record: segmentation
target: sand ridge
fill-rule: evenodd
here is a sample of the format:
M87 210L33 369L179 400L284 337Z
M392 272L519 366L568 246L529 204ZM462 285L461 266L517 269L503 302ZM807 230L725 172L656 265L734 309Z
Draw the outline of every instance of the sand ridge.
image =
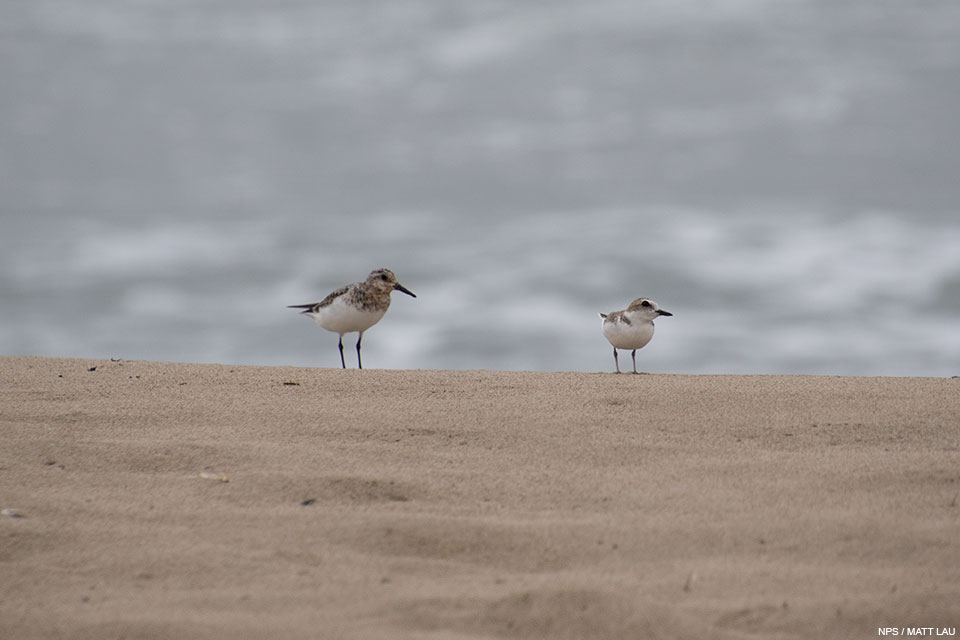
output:
M610 373L346 370L2 357L0 365L0 506L23 517L0 516L0 620L16 638L627 638L876 637L881 626L960 627L960 379L733 376L614 375Z

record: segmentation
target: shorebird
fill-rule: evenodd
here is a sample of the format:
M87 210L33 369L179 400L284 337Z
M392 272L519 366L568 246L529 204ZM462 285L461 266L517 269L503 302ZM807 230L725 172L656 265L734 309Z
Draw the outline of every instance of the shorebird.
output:
M413 297L417 296L398 282L394 273L387 268L373 270L364 282L350 284L334 291L319 302L299 305L291 305L287 308L303 309L301 313L313 318L322 328L340 335L338 345L342 367L346 368L344 357L342 340L344 333L359 332L356 348L358 360L358 368L362 369L361 355L361 343L363 334L383 317L390 305L392 291L397 290Z
M630 349L633 361L633 373L637 374L635 355L636 351L649 343L653 336L655 327L653 320L660 316L672 316L673 314L660 308L655 301L645 298L637 298L625 310L615 311L608 314L600 313L603 334L613 347L616 369L616 373L620 374L617 349Z

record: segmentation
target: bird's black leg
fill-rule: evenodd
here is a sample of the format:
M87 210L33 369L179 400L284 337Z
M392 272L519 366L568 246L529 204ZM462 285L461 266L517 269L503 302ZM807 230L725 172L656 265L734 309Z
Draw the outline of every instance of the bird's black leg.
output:
M618 357L617 349L614 346L613 352L615 360L616 369L616 373L621 373L619 368Z
M635 358L636 350L632 350L633 368L633 373L636 374L638 373L636 367L636 362Z
M342 366L345 370L345 363L343 351L342 336L343 335L341 335L338 342L338 346L340 354Z
M356 344L356 348L358 360L358 368L362 370L361 355L361 351L362 331L359 335L358 340Z

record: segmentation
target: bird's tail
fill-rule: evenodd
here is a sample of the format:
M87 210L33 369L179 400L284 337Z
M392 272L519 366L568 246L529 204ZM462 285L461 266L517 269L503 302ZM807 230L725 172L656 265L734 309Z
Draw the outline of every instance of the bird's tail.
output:
M599 313L599 315L601 319L605 319L607 318L607 314L601 313Z
M288 305L287 308L302 309L301 313L308 313L312 312L315 307L317 303L309 303L311 304L292 305Z

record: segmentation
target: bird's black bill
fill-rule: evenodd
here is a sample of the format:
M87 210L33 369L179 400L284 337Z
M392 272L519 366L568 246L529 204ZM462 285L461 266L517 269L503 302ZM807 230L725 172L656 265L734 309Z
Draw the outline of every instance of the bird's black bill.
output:
M398 283L394 285L394 289L402 292L415 298L417 297L414 293L410 291Z
M664 316L673 316L673 314L672 313L661 309L661 310L658 311L659 315Z

